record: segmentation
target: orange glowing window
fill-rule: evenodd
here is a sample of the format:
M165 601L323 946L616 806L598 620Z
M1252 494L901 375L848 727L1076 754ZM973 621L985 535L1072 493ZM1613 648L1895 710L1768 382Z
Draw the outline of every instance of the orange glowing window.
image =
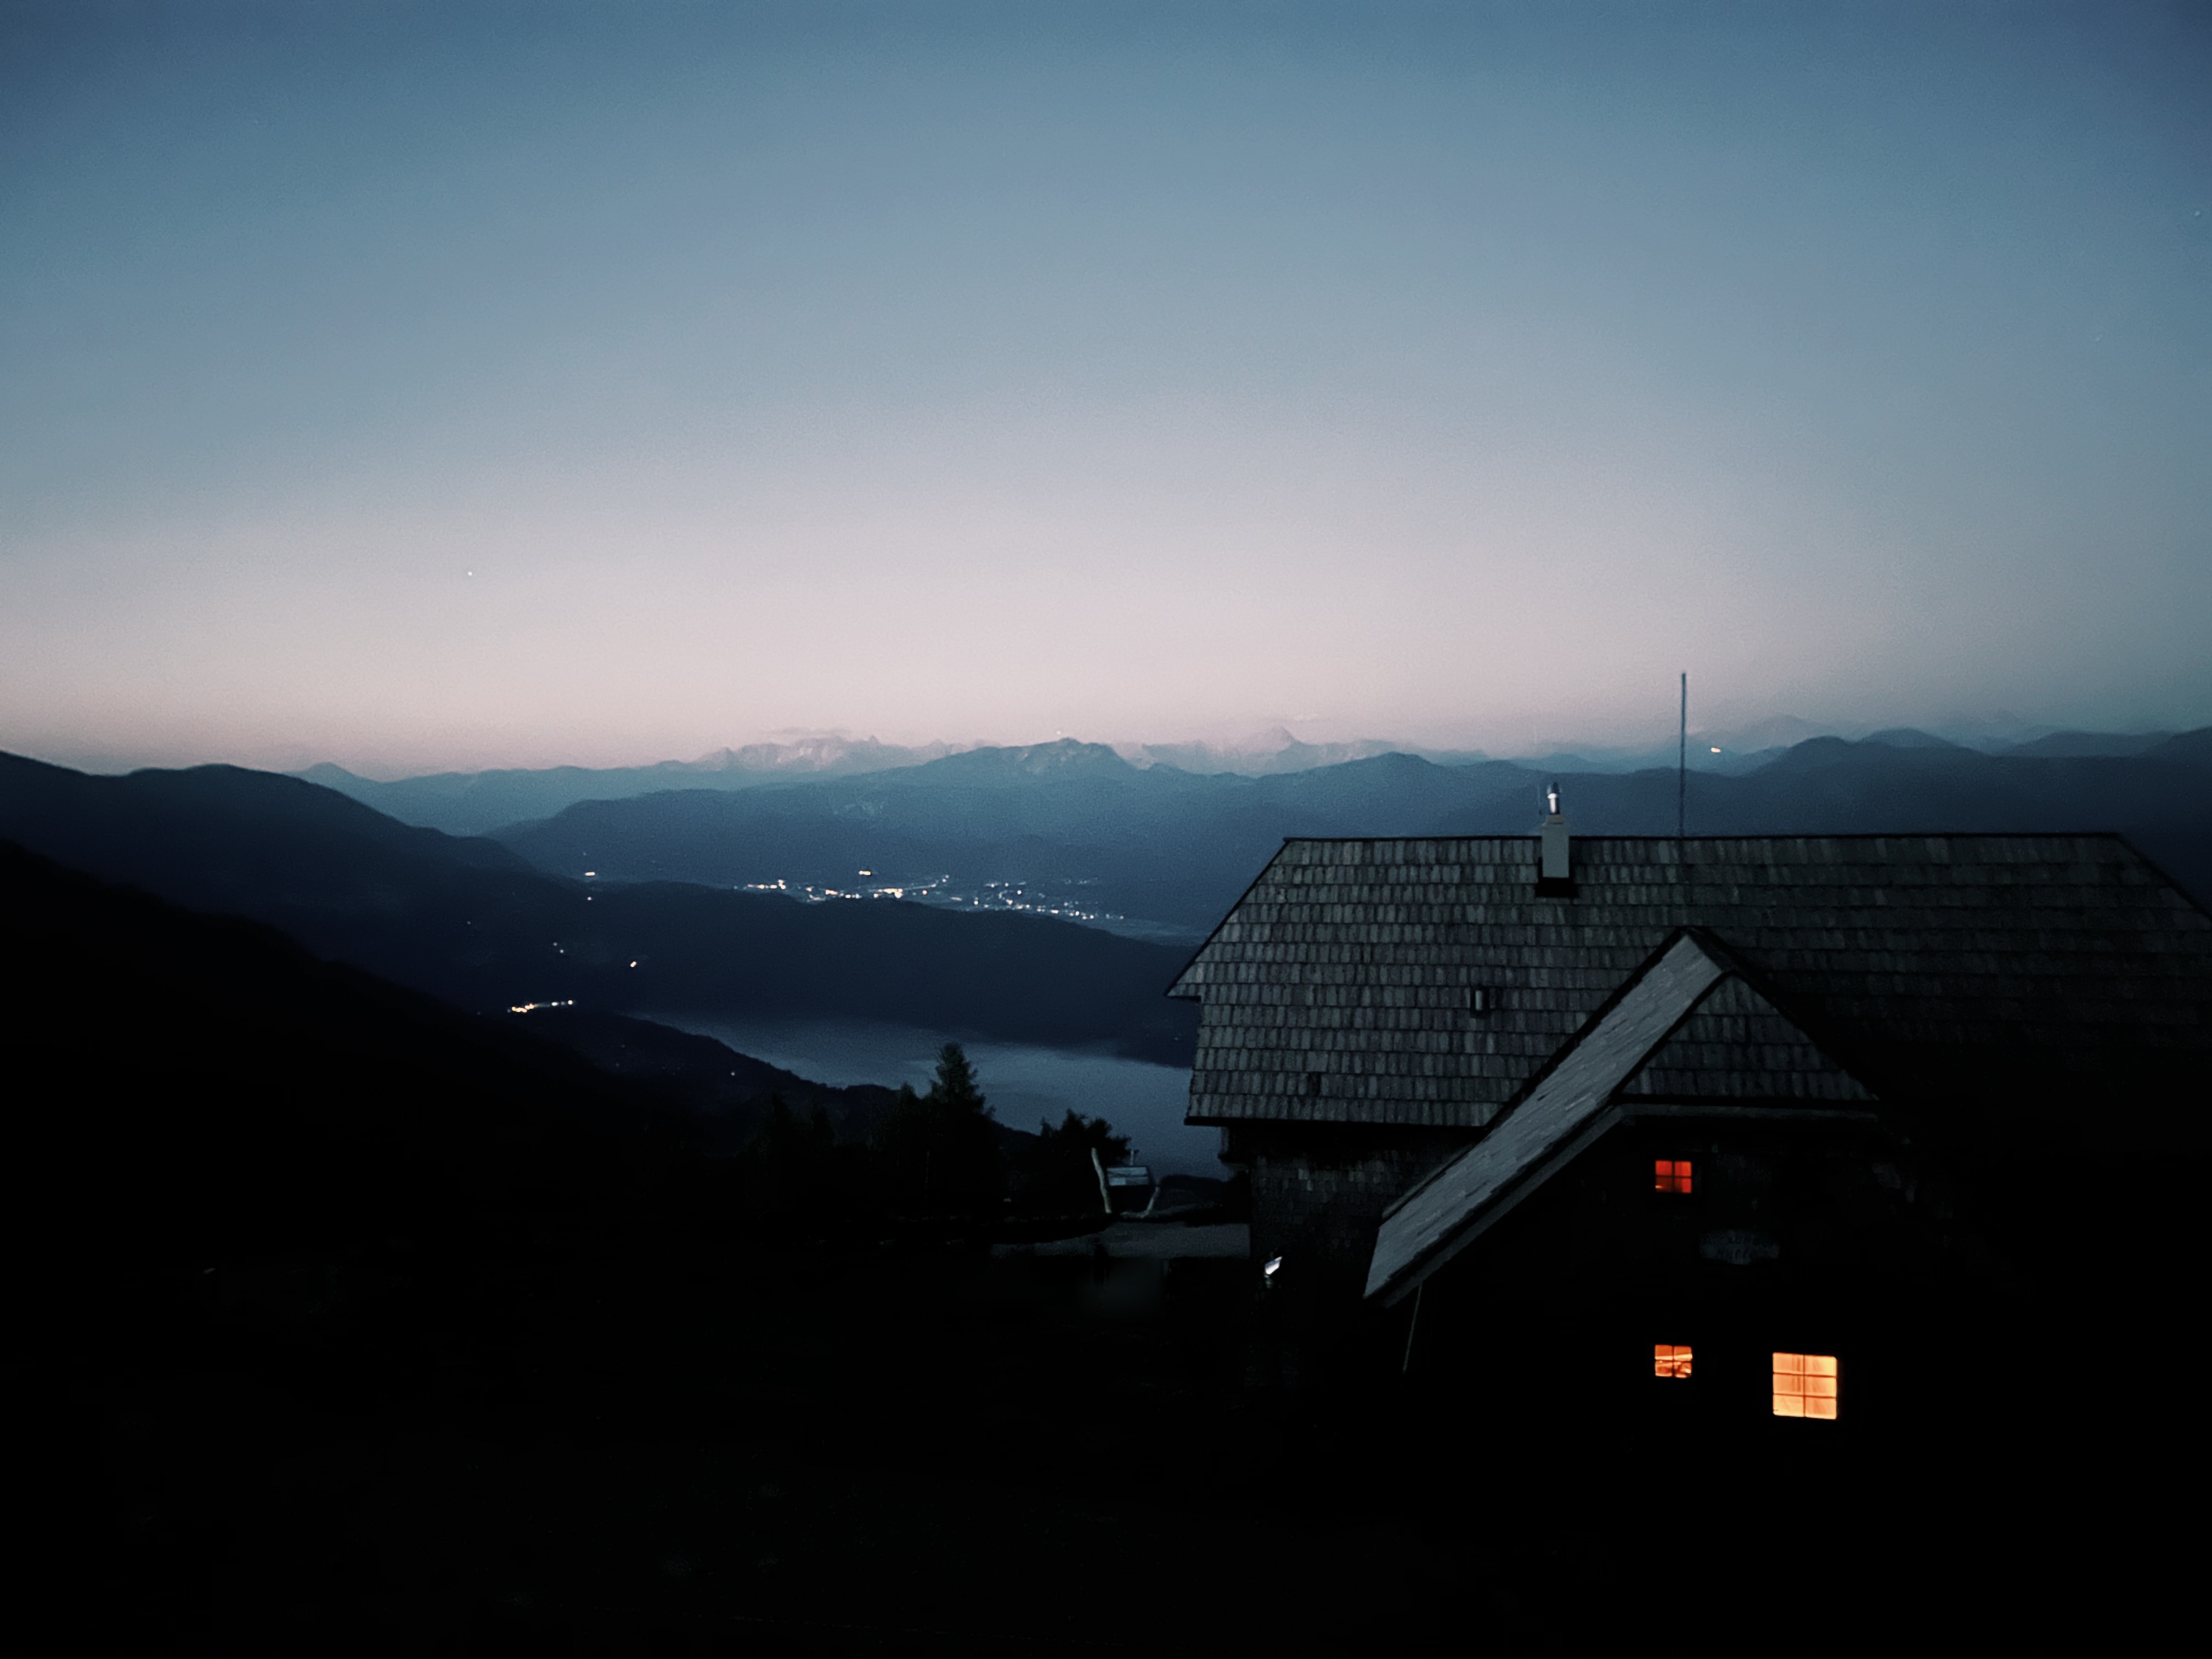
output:
M1775 1416L1835 1419L1838 1413L1838 1364L1837 1357L1777 1352L1772 1354L1772 1412Z
M1655 1344L1655 1376L1663 1378L1688 1378L1692 1374L1692 1349L1689 1345Z
M1692 1168L1691 1160L1657 1159L1655 1164L1655 1187L1656 1191L1686 1194L1692 1191Z

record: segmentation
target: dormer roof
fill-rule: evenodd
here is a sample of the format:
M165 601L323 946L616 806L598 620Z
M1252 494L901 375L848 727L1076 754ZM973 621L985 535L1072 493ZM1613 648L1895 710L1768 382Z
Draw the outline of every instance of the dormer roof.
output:
M1397 1200L1385 1212L1370 1267L1365 1294L1393 1300L1411 1288L1625 1117L1684 1105L1741 1113L1753 1099L1789 1114L1860 1115L1873 1093L1747 979L1741 966L1710 939L1683 933L1657 951L1528 1085L1486 1136Z

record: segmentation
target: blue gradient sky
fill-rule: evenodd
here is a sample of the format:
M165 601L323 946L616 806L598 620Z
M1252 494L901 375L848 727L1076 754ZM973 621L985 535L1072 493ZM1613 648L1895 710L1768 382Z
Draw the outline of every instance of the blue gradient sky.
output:
M2202 7L506 5L0 6L0 747L82 762L335 759L368 769L650 760L805 727L961 740L1218 737L1289 719L1308 737L1382 735L1515 752L1568 738L1632 742L1670 731L1678 667L1714 724L1788 713L1850 726L2020 718L2102 726L2212 722L2212 33Z

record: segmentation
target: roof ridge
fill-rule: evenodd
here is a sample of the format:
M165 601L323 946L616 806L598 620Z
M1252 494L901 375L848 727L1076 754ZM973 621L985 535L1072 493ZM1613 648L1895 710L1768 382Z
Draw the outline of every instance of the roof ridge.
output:
M1688 945L1715 971L1633 1057L1626 1060L1620 1074L1599 1091L1600 1104L1610 1099L1611 1093L1667 1039L1713 988L1733 971L1686 930L1677 930L1661 944L1508 1100L1492 1121L1483 1138L1454 1159L1449 1159L1387 1206L1382 1214L1385 1224L1453 1169L1491 1143L1577 1053L1600 1034L1629 998L1684 945Z
M1162 994L1168 999L1198 1000L1196 993L1180 989L1194 967L1264 880L1294 837L1285 838L1200 943Z
M1730 967L1698 1000L1680 1022L1630 1071L1613 1093L1612 1103L1629 1107L1650 1100L1695 1100L1712 1098L1703 1091L1679 1094L1659 1092L1648 1096L1633 1092L1636 1084L1663 1063L1670 1048L1692 1029L1698 1017L1711 1009L1732 985L1753 999L1753 1005L1786 1026L1798 1042L1861 1092L1861 1097L1870 1103L1881 1098L1881 1091L1871 1085L1859 1066L1847 1060L1739 963ZM1722 1039L1735 1047L1734 1039Z
M2212 1067L2212 913L2122 835L1923 836L1582 838L1579 893L1569 899L1537 891L1535 836L1308 838L1284 844L1176 978L1175 993L1204 1001L1188 1115L1198 1122L1329 1122L1474 1133L1526 1098L1567 1044L1656 951L1686 927L1808 1036L1886 1101L1954 1113L1964 1091L1996 1101L2063 1094L2123 1106L2176 1066Z
M1576 832L1571 838L1577 842L1604 841L1675 844L1684 842L1916 840L1986 841L2004 840L2110 840L2127 844L2125 830L2080 830L1996 831L1909 830L1860 831L1749 832L1729 835L1678 836L1667 834ZM1283 844L1306 843L1338 844L1497 840L1535 840L1540 832L1534 830L1407 835L1338 836L1294 836L1283 837Z
M1616 995L1560 1052L1535 1085L1480 1141L1450 1160L1385 1212L1370 1259L1365 1296L1402 1289L1408 1276L1441 1265L1474 1237L1467 1224L1486 1213L1499 1214L1541 1182L1527 1178L1541 1165L1571 1158L1587 1136L1603 1130L1616 1089L1729 972L1688 934L1675 934L1626 981ZM1608 1054L1604 1046L1608 1037L1619 1047Z
M1814 1047L1836 1062L1847 1073L1879 1099L1891 1093L1877 1069L1869 1067L1852 1044L1838 1037L1826 1020L1808 1013L1801 1000L1785 994L1772 983L1764 970L1747 960L1707 927L1695 923L1684 930L1698 938L1707 951L1727 966L1729 972L1768 1003L1780 1017L1796 1028Z

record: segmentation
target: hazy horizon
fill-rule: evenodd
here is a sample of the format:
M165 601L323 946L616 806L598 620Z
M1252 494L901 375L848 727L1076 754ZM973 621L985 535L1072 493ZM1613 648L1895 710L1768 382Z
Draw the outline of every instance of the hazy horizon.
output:
M1283 723L1310 742L1372 738L1505 756L1667 743L1682 669L1701 732L1792 714L1826 727L2182 729L2212 723L2212 21L2182 6L1492 6L517 5L7 7L0 28L0 748L82 765L337 763L369 775L682 759L799 728L896 742L1224 742Z
M1478 754L1487 759L1528 763L1571 755L1600 760L1658 757L1672 764L1675 732L1651 733L1644 742L1618 743L1576 738L1495 750L1421 742L1376 733L1346 738L1311 731L1297 733L1279 720L1271 726L1228 738L1218 733L1160 738L1115 738L1062 731L1025 740L927 738L896 744L875 732L797 728L758 734L691 755L641 753L603 760L556 759L529 763L413 766L317 756L308 759L248 759L224 754L159 755L33 753L28 757L97 774L228 763L295 774L331 764L368 781L386 782L431 776L561 769L608 770L708 765L748 747L798 750L816 744L869 745L919 752L926 758L997 747L1022 748L1066 740L1106 747L1139 764L1173 763L1172 750L1203 751L1224 759L1255 759L1279 752L1278 738L1321 750L1356 748L1436 755ZM1978 721L1903 721L1889 726L1811 721L1784 714L1741 728L1725 729L1692 720L1688 734L1692 767L1706 765L1712 739L1729 740L1731 757L1781 748L1820 735L1856 741L1884 731L1917 730L1963 745L1997 749L2057 732L2090 732L2120 736L2188 729L2143 725L2095 728L2021 721L2002 713Z

